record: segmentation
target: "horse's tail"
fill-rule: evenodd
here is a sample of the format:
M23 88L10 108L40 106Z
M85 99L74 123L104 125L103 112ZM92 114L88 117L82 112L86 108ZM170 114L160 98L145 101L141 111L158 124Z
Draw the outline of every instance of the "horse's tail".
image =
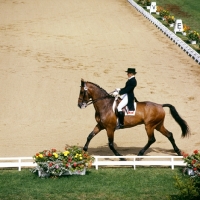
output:
M170 104L163 104L162 107L168 107L170 108L170 112L175 121L178 123L181 128L182 132L182 136L183 138L190 135L190 132L189 127L186 121L182 119L176 110L175 107Z

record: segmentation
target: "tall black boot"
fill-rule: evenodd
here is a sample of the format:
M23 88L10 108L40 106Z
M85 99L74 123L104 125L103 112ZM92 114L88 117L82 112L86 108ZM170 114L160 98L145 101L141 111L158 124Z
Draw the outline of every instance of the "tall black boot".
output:
M120 129L123 129L124 127L124 113L125 112L122 111L118 112L119 123Z

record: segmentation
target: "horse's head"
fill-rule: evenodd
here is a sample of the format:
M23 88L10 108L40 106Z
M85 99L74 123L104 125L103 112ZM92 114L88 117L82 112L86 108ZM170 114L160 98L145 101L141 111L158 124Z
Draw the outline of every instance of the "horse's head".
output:
M78 107L80 107L82 109L87 107L87 103L89 102L90 98L90 96L88 94L88 88L85 81L82 79L81 79L80 94L79 93L78 103Z

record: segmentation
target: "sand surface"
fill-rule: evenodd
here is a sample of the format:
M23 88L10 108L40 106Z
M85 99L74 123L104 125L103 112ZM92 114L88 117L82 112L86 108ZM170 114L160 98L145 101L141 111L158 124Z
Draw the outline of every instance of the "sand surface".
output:
M135 90L135 95L139 101L152 101L158 103L169 103L175 106L180 115L187 121L191 129L191 137L183 139L181 137L181 130L169 113L169 109L165 107L166 115L165 126L173 133L177 144L180 149L189 153L196 149L200 149L200 119L199 115L200 107L200 66L130 5L127 0L50 0L8 0L0 0L0 36L1 40L0 45L0 157L23 156L31 156L44 149L55 148L62 151L66 144L83 146L88 135L93 129L96 124L94 117L94 109L92 105L83 110L79 109L77 105L81 78L96 83L109 92L118 87L124 87L127 77L125 70L129 67L134 67L138 72L136 76L138 84ZM115 145L118 151L124 155L137 155L138 151L147 143L147 136L143 125L128 129L115 131ZM155 136L157 140L146 153L146 155L175 155L169 141L155 130ZM106 131L102 131L90 142L89 153L96 155L113 155L108 146Z

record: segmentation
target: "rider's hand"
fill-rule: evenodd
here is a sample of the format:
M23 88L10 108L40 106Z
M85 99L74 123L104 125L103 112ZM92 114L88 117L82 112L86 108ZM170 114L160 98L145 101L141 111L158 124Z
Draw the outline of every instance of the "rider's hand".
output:
M118 92L116 90L114 93L113 91L113 95L115 98L118 94Z
M116 88L115 91L119 92L121 88Z

